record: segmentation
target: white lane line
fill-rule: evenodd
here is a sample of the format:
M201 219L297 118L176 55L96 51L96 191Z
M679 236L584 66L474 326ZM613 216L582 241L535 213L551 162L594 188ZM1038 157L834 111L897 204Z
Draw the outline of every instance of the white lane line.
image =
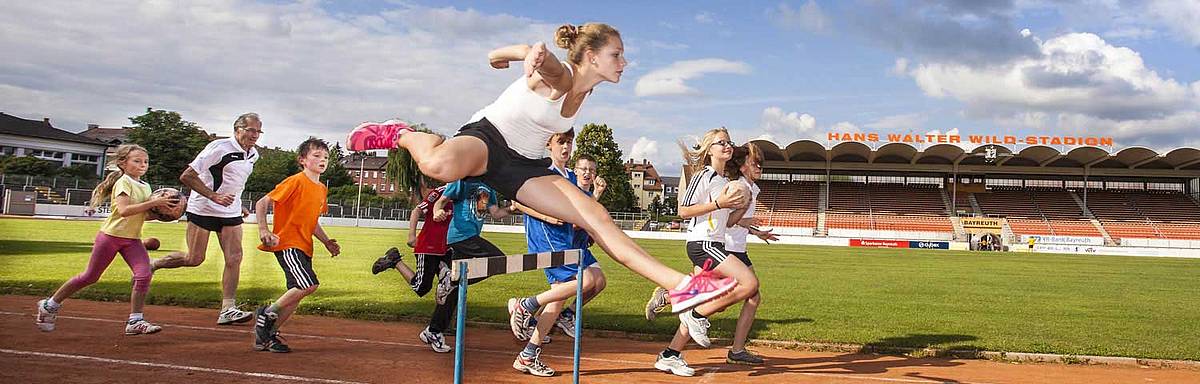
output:
M857 380L891 382L930 384L943 384L947 383L966 384L989 384L982 382L958 381L943 381L865 376L856 376L850 374L807 372L787 372L791 374L814 377L833 378L844 380ZM321 340L408 347L425 350L429 345L421 344L350 338L300 334L289 334L284 335L290 338L304 338ZM157 323L161 325L177 328L228 333L249 334L253 331L224 328L205 327L176 324ZM589 361L642 366L653 364L645 361L637 361L588 357L581 357L581 361ZM125 324L124 320L119 320L59 315L57 318ZM512 354L512 350L503 350L468 348L468 351L504 354ZM573 360L573 355L543 355L546 357L567 360ZM0 311L0 315L23 316L32 316L31 314L15 312ZM709 379L719 369L714 368L704 375L704 379Z
M19 355L80 360L107 363L111 363L150 367L165 368L180 370L252 377L315 383L342 384L366 384L361 382L316 378L269 373L247 372L224 369L157 363L80 355L1 349L0 353Z

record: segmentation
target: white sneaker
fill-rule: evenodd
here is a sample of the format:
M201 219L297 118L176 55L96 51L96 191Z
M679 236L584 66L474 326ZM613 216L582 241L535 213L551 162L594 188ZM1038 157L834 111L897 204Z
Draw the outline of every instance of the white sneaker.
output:
M507 303L507 308L510 315L510 329L515 338L520 341L528 341L533 333L534 327L530 325L530 320L534 315L520 304L520 299L514 298L510 298Z
M242 311L235 306L224 309L220 313L217 322L218 325L229 325L237 323L244 323L250 321L253 317L253 312Z
M163 327L152 324L143 319L139 319L139 320L128 322L125 328L125 334L128 335L151 334L161 331Z
M668 372L678 376L690 377L695 375L695 370L688 366L687 362L680 356L668 357L663 357L660 353L655 363L655 368L661 371Z
M46 308L47 299L43 299L38 301L36 305L37 307L36 323L39 329L44 332L52 332L55 328L55 323L57 314L57 310L50 310Z
M447 345L442 334L440 333L434 333L430 331L427 326L419 335L419 339L424 343L428 344L436 353L448 353L453 349L448 345Z
M532 358L526 359L519 354L513 363L513 368L521 372L528 373L535 376L544 377L549 377L554 376L556 372L551 368L545 365L540 359L540 354L541 350L539 347Z
M711 345L711 341L707 335L707 331L711 325L708 319L706 318L697 319L692 316L691 311L679 313L678 317L680 320L687 328L689 335L697 345L707 348Z
M565 334L569 337L574 338L575 336L576 319L574 311L562 311L556 321L555 326L557 327Z
M447 298L451 293L451 292L454 287L451 277L451 271L449 267L444 267L439 270L438 277L438 283L436 288L435 297L436 303L440 305L444 304Z

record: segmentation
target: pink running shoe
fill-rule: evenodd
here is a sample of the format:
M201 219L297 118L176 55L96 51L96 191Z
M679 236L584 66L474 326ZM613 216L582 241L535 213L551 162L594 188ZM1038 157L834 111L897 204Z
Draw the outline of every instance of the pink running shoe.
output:
M360 151L396 148L396 141L399 136L405 133L415 131L406 123L399 120L390 120L383 122L364 122L353 129L349 137L348 143L351 151Z
M707 262L702 271L693 276L688 276L674 289L668 291L672 307L672 313L680 313L712 299L725 293L737 286L736 280L729 278L720 278L714 275L708 268L711 260Z

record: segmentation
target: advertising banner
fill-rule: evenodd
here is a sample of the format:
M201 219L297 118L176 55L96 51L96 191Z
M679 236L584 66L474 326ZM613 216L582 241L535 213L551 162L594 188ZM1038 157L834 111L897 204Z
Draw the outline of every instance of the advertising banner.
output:
M1077 245L1104 245L1104 241L1102 237L1061 236L1055 235L1021 235L1021 244L1027 244L1030 238L1034 239L1036 244L1054 244Z

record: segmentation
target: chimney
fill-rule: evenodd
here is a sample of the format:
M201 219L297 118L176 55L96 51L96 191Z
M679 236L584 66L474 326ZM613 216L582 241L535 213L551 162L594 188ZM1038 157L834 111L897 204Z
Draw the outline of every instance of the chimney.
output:
M648 165L648 159L643 159L643 165Z
M44 117L43 120L44 123L48 125L50 124L50 119L48 117Z
M99 128L99 125L97 124L87 124L87 128L88 130L97 129Z

